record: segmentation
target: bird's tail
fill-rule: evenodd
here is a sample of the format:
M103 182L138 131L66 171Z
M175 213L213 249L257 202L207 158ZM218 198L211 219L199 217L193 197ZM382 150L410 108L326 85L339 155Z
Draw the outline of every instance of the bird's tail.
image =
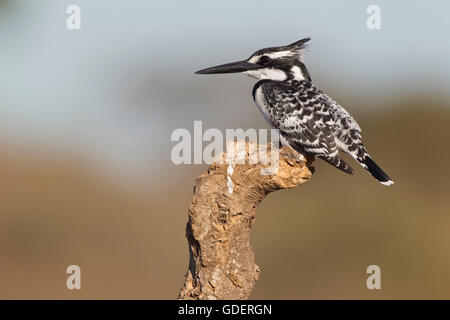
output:
M388 186L394 184L394 182L373 160L368 154L360 160L358 158L358 160L363 167L370 172L372 176L384 185Z
M349 153L360 163L360 165L364 168L371 173L372 176L376 179L382 184L388 186L394 184L394 181L376 164L367 152L364 146L361 145L356 152Z

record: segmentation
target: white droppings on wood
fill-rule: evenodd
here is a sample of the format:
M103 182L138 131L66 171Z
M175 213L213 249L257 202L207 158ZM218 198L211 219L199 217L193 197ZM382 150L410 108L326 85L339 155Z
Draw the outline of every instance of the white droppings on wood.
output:
M228 193L232 194L234 190L234 186L231 177L234 171L234 166L230 162L227 168L227 181Z

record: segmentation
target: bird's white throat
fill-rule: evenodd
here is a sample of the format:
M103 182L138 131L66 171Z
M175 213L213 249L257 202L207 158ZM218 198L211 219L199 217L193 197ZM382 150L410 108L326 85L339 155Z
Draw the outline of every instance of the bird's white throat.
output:
M272 80L283 81L287 79L286 73L280 70L268 68L261 68L263 69L252 70L246 71L242 73L244 74L257 79L268 79Z

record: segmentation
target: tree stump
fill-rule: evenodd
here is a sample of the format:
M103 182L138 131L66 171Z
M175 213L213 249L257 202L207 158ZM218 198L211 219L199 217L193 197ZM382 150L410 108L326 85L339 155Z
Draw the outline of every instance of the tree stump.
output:
M249 160L252 155L252 151L259 147L267 148L266 157L272 156L270 143L266 145L259 145L253 142L230 142L237 149L244 144L244 148L241 157L245 157L245 164L235 164L216 161L210 165L207 172L196 178L193 199L188 212L188 221L186 231L190 254L189 265L184 284L179 293L178 299L247 299L250 294L259 275L260 269L255 263L255 257L250 244L250 233L255 220L256 208L266 195L277 190L293 188L308 181L312 176L311 159L307 159L288 146L273 151L279 155L278 171L273 174L267 175L261 175L261 168L266 167L264 160L254 164L249 164ZM217 159L227 159L227 153L222 153ZM229 143L226 150L231 150Z

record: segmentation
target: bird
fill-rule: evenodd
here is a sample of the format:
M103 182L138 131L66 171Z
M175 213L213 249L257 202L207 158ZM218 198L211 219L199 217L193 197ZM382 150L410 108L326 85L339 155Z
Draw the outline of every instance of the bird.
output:
M310 74L304 62L306 43L312 38L308 37L284 46L270 47L261 49L255 52L247 59L199 70L195 74L217 74L240 73L259 80L253 87L252 94L254 101L266 120L275 128L279 130L281 146L288 145L301 154L321 159L350 175L354 174L353 168L342 158L342 154L347 154L352 157L377 180L382 184L388 186L395 182L377 165L367 151L362 141L362 130L350 113L320 89L313 84Z

